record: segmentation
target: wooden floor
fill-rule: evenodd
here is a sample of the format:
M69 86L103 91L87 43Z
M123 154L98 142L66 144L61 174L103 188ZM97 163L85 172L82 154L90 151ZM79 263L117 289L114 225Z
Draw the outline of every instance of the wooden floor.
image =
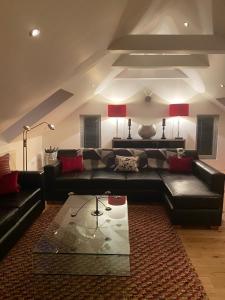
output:
M182 240L186 250L200 278L210 300L225 300L225 210L223 216L223 223L219 230L213 229L200 229L192 228L194 229L180 228L176 229L179 235Z

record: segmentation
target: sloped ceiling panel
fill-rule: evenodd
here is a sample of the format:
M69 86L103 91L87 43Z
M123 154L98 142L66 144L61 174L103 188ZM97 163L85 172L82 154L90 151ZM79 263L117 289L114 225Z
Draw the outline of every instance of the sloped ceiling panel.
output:
M26 125L32 126L33 125L64 102L68 99L74 95L70 92L60 89L53 94L40 104L31 111L25 115L15 123L4 131L2 134L2 136L6 141L10 142L20 134L21 134L23 126Z

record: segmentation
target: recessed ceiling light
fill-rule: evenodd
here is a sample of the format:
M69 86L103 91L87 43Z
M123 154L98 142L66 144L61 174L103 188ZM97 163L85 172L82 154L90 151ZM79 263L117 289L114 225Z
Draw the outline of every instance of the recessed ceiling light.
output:
M189 23L188 22L184 22L184 26L187 27L189 26Z
M33 28L30 32L30 34L32 37L36 37L39 36L40 32L40 30L36 28L34 30Z
M223 88L225 87L225 84L220 84L220 87Z

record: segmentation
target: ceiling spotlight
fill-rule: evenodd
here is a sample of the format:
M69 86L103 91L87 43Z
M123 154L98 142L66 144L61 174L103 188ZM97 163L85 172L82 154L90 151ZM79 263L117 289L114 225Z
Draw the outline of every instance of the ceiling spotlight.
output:
M184 22L184 26L187 27L189 26L189 23L188 22Z
M40 32L40 30L38 29L32 29L30 32L30 36L35 37L39 36Z
M220 84L220 87L223 88L225 87L225 84Z

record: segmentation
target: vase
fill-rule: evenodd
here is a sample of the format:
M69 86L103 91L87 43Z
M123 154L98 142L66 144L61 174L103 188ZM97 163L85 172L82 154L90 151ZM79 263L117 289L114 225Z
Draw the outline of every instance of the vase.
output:
M143 139L149 139L155 135L156 133L156 125L154 124L150 124L152 125L141 125L138 130L138 132L139 136Z

